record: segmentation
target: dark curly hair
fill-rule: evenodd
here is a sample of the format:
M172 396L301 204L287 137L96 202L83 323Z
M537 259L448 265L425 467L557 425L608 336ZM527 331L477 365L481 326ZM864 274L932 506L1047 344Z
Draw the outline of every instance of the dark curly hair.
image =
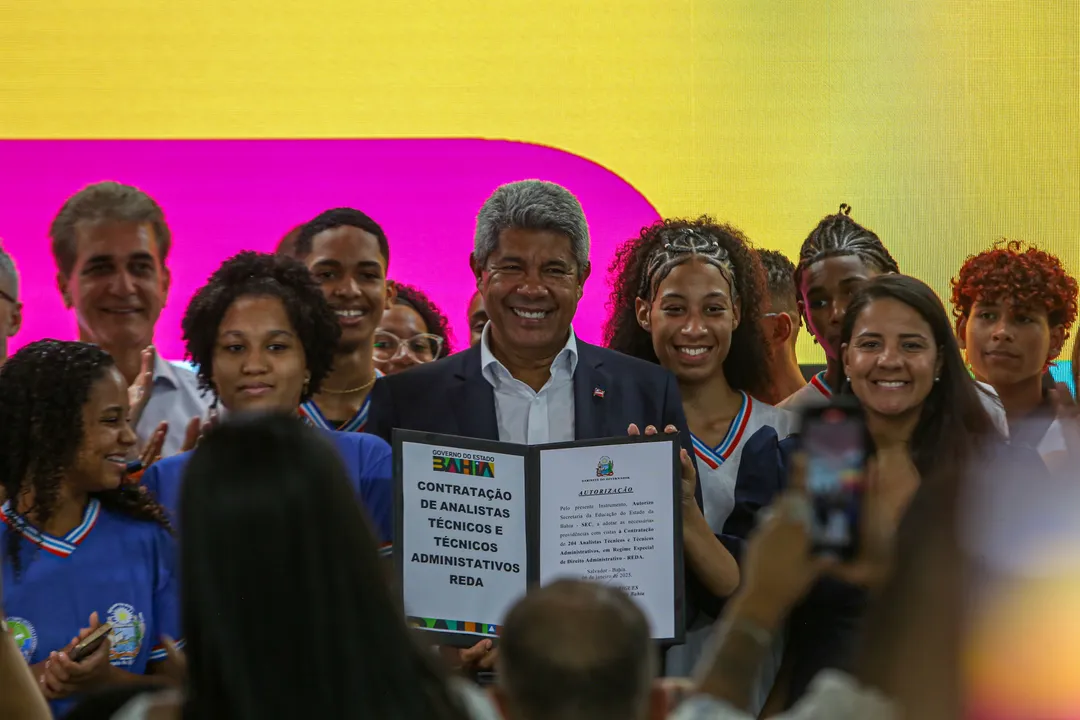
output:
M395 282L394 284L397 291L395 304L406 306L418 313L431 334L437 335L443 338L443 346L435 359L440 359L452 353L452 337L448 319L426 294L416 287Z
M898 264L885 247L877 234L857 223L850 216L852 206L841 204L838 213L824 217L811 232L801 246L798 263L794 275L795 288L801 293L803 272L812 264L832 257L852 255L859 257L862 262L880 273L899 273Z
M241 297L266 296L280 298L303 348L310 379L303 402L319 391L320 385L332 368L333 357L341 332L337 317L307 268L299 260L283 255L248 252L240 253L225 261L196 293L186 309L182 324L187 356L197 367L201 387L213 391L213 357L219 326L229 307Z
M658 273L645 277L652 256L673 241L688 235L703 236L717 243L730 260L740 305L740 321L732 336L729 353L723 364L726 379L732 388L758 394L766 391L769 383L767 347L760 321L762 309L767 303L765 272L748 238L739 229L727 224L718 224L707 215L696 219L667 219L643 228L639 236L628 241L619 248L609 269L609 276L612 287L607 307L609 314L604 330L604 339L607 347L658 364L650 334L639 326L634 301L639 297L650 299L661 279Z
M23 347L0 367L0 486L14 507L22 497L33 497L33 505L24 513L38 525L46 523L54 514L63 478L76 460L84 435L83 408L89 399L93 385L115 365L113 358L97 346L88 343L42 340ZM93 493L105 508L139 520L152 521L170 530L165 510L149 495L134 485L123 485L116 489ZM20 567L20 535L7 528L7 552L17 572Z
M951 281L953 313L958 328L960 321L969 316L975 303L981 301L995 301L1005 297L1022 306L1046 310L1050 326L1064 326L1066 339L1078 313L1078 282L1067 271L1057 257L1038 248L1013 240L998 240L991 249L968 258L961 267L957 277Z

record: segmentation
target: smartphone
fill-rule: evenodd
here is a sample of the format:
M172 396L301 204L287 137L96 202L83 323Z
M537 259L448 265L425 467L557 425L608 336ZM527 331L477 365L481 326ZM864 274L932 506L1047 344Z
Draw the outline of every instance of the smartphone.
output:
M871 442L862 408L852 396L838 396L826 405L807 408L802 412L801 448L807 459L806 489L812 510L811 540L814 554L849 560L857 555L861 530L861 520L867 460L871 452Z
M89 656L101 646L112 631L113 627L110 623L106 622L82 640L68 653L68 657L75 662L79 662Z

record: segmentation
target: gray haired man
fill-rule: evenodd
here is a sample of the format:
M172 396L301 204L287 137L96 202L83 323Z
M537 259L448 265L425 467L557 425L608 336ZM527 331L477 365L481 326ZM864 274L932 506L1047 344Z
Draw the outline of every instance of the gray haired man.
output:
M7 358L7 341L17 333L21 325L22 317L22 305L19 301L19 276L12 257L0 245L0 366Z
M624 436L631 425L676 429L691 458L693 452L675 376L658 365L580 341L571 325L590 270L588 225L580 203L567 189L549 182L527 180L498 187L479 211L470 265L489 319L478 344L444 359L377 380L372 392L372 413L367 431L391 441L393 428L398 428L524 444L537 444ZM466 664L489 670L495 658L486 639L460 657Z

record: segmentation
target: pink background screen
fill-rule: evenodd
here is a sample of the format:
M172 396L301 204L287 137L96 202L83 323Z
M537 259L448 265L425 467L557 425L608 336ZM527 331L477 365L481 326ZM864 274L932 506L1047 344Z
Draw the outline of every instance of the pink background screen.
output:
M47 228L65 199L84 186L104 179L140 186L161 204L174 239L168 263L173 280L168 302L157 327L156 343L166 358L183 358L179 324L188 299L222 260L242 250L273 251L284 233L330 207L352 206L372 216L387 232L391 249L390 278L422 288L450 319L456 350L467 344L466 306L474 287L468 265L476 213L490 192L501 183L535 177L564 185L581 199L591 230L593 272L575 319L575 328L584 340L598 342L608 293L607 270L617 245L660 217L641 193L607 169L580 157L551 148L505 141L434 140L134 141L1 141L4 171L0 175L0 237L20 268L24 326L9 346L9 351L42 337L76 338L74 315L64 309L57 287Z

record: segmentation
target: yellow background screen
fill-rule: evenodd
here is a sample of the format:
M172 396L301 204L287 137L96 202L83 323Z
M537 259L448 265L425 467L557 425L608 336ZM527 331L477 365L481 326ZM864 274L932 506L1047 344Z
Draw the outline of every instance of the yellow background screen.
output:
M664 215L712 214L742 227L757 245L794 253L816 221L847 201L856 219L879 232L905 272L928 280L947 300L947 283L965 257L1003 235L1032 241L1059 254L1075 274L1080 268L1080 4L1074 0L625 0L618 2L489 0L412 2L245 0L179 3L150 0L6 2L0 8L0 139L181 138L500 138L553 146L599 163L631 183ZM805 336L799 349L804 362L822 359Z

